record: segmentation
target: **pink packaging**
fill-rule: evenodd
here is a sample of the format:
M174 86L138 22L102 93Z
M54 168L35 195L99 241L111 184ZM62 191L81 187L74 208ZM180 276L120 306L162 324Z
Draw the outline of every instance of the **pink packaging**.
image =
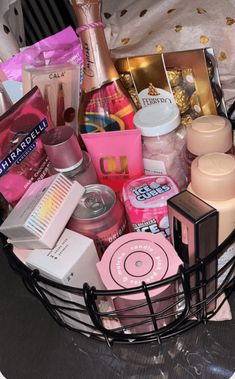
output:
M0 64L1 76L2 76L1 80L12 79L10 80L22 81L22 67L25 65L30 65L37 67L48 65L64 64L67 63L83 64L83 55L82 46L73 28L69 26L63 30L53 35L41 40L33 45L25 49L6 61Z
M38 88L36 86L15 104L5 113L0 117L0 191L6 200L13 206L18 202L32 182L42 179L48 175L49 163L41 141L40 136L46 129L49 130L54 126L51 121L45 101L44 101Z
M99 263L97 263L97 268L102 279L103 283L107 290L129 289L135 287L141 286L144 281L147 284L157 282L177 274L178 269L182 262L170 242L160 234L143 233L133 232L120 237L116 240L108 247ZM133 332L147 332L153 330L153 326L150 316L150 310L146 302L145 292L141 291L130 294L124 294L112 297L113 305L120 317L119 321ZM161 301L159 300L175 292L175 283L171 282L163 286L154 288L149 291L150 298L152 302L154 312L165 312L170 315L174 312L174 302L173 298ZM173 316L165 317L156 320L158 328L166 325L175 320ZM128 307L135 307L135 309L126 310L119 313L120 310ZM133 315L142 315L144 317L134 318ZM131 328L129 324L135 324Z
M141 141L141 132L136 129L128 130L100 133L93 133L81 134L82 138L91 157L97 173L100 183L111 187L116 192L121 191L124 184L127 180L143 175L143 165Z
M169 176L163 175L157 176L143 176L137 179L128 182L124 185L123 192L123 198L130 229L137 232L150 232L155 234L161 232L167 237L170 235L167 204L167 200L179 192L179 190L175 182Z

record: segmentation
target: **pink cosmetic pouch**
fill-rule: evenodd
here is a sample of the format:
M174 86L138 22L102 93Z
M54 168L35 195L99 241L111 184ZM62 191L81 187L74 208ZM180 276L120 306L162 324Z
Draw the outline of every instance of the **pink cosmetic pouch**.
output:
M35 67L39 67L47 65L64 64L66 63L83 64L83 52L81 43L72 27L68 27L63 30L53 35L41 40L33 45L25 49L6 61L0 64L1 76L1 80L9 80L22 81L22 67L25 65L31 65Z

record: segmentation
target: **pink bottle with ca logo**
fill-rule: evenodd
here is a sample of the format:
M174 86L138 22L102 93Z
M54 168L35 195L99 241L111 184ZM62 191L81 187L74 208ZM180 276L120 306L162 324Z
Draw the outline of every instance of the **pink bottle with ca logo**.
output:
M164 236L168 237L170 234L167 204L167 200L179 192L178 186L176 184L169 176L163 175L157 176L143 176L137 179L130 181L124 185L123 192L123 197L126 211L131 231L146 232L150 232L154 234L162 232Z

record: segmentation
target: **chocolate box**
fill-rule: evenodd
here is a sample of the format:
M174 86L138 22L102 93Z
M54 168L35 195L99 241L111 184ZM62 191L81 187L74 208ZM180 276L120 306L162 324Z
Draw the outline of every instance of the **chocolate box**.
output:
M212 49L199 49L141 56L129 57L117 59L115 62L116 67L120 75L121 80L135 103L137 109L156 103L163 102L175 102L179 108L181 113L182 123L186 125L190 124L192 120L200 116L210 114L221 114L226 115L226 111L221 88L218 71Z

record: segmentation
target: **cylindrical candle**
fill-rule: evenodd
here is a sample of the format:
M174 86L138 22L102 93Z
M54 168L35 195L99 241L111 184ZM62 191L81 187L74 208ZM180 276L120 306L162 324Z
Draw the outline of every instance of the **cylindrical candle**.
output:
M140 286L144 282L148 284L156 282L174 275L177 273L181 261L170 242L160 234L155 235L150 233L142 232L133 232L120 237L116 240L108 247L103 256L101 261L97 265L98 270L105 286L108 290L127 289ZM151 317L151 311L147 303L144 291L136 293L121 295L113 298L114 307L120 316L120 322L129 329L133 333L153 331L153 325ZM148 292L150 297L154 313L159 312L158 319L156 317L156 323L158 328L165 326L175 319L173 316L165 316L174 313L174 298L165 299L161 301L160 299L171 295L175 292L175 282L162 286L156 287ZM128 307L134 308L120 312L120 310ZM136 318L136 315L141 317Z

